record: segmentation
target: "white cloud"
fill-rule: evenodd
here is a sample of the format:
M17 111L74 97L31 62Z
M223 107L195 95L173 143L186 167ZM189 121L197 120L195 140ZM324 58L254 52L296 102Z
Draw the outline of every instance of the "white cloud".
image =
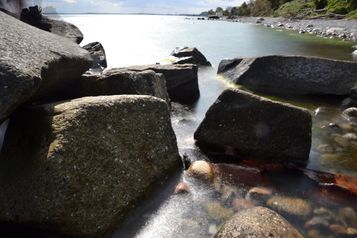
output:
M77 0L64 0L64 2L71 4L76 4L77 2Z
M89 1L89 2L91 6L92 7L98 12L104 12L109 13L118 12L121 10L121 6L124 4L122 2L113 0L100 0L102 1L94 0Z

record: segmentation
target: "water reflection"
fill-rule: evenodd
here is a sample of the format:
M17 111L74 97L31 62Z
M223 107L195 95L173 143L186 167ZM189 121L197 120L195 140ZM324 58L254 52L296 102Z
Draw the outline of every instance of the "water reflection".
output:
M335 40L323 39L308 35L300 35L287 31L279 32L262 26L220 21L205 21L187 20L183 17L175 16L116 15L102 15L98 14L90 15L51 15L51 17L60 18L76 25L80 28L85 37L82 44L98 41L102 43L106 50L109 67L115 67L156 63L170 54L173 49L179 46L195 46L208 58L213 65L217 67L221 59L242 56L250 57L273 54L294 55L309 55L351 60L352 43Z

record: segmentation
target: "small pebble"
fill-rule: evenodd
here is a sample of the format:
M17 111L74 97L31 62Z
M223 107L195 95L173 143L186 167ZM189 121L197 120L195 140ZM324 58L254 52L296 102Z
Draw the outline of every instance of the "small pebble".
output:
M209 227L208 233L212 235L215 235L218 231L217 225L213 224L212 223Z
M194 161L189 168L186 172L186 173L188 176L200 179L211 182L213 181L213 171L210 163L209 163L205 161Z
M313 238L322 238L322 237L319 231L314 229L310 230L308 232L308 237Z
M345 148L349 146L350 144L348 140L348 139L345 138L340 136L337 136L334 138L334 142L339 146L343 148Z
M191 191L191 190L188 184L183 182L182 182L178 184L175 189L174 193L177 194L181 194L190 193Z
M298 198L281 196L276 196L271 198L266 202L267 206L279 212L281 212L298 217L305 217L312 213L312 207L310 203L306 200Z
M340 209L338 215L339 219L347 226L356 227L357 229L357 215L354 209L350 207L347 207Z
M357 141L357 134L353 133L348 133L344 135L343 138L347 139L348 140Z
M353 128L351 124L347 123L343 123L339 125L344 131L351 131Z
M329 227L331 231L335 233L336 234L340 234L342 235L347 233L347 228L341 225L337 224L331 224Z
M319 152L324 154L329 153L334 153L335 151L335 150L331 145L325 144L323 144L319 146L318 145L317 149Z
M350 227L348 228L347 229L347 234L350 235L357 235L357 229L355 228Z
M271 189L262 187L255 187L251 189L250 189L246 195L245 198L247 200L261 200L263 198L267 198L267 197L272 195L273 191Z
M327 227L329 226L329 222L325 219L320 217L313 217L313 218L305 223L304 226L306 229L316 227Z

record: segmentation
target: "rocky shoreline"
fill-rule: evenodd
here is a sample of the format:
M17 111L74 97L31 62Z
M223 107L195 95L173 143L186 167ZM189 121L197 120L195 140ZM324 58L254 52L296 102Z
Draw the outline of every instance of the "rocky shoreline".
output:
M342 114L346 116L352 132L356 126L356 91L353 87L356 81L357 63L308 57L271 56L225 60L221 62L218 73L228 80L252 90L226 89L212 105L194 135L197 146L207 160L216 159L217 164L179 155L176 136L171 123L171 102L192 106L200 97L198 71L204 67L211 67L210 63L198 49L189 47L177 48L171 54L176 60L167 65L160 64L107 69L104 47L97 41L81 48L78 44L83 36L75 26L55 21L56 31L46 31L35 28L51 21L39 18L33 26L0 11L0 74L3 79L0 83L0 120L7 129L0 155L0 223L40 228L68 237L108 237L120 226L121 222L159 186L184 166L183 180L172 192L179 196L192 195L193 191L187 181L199 181L215 193L215 199L201 204L207 214L209 235L222 238L243 237L242 231L253 237L303 237L302 232L310 234L323 223L322 232L333 232L339 235L357 235L356 205L344 209L348 212L337 219L330 217L319 223L314 220L326 218L312 211L322 206L318 198L330 193L324 201L333 202L342 197L355 199L357 195L356 178L341 175L323 174L305 169L312 146L312 113L306 109L257 95L261 91L273 94L334 95L349 97ZM309 183L308 190L301 187L297 198L282 189L281 179L273 180L275 175L286 171ZM351 132L348 137L337 137L339 151L356 145L357 135ZM290 216L298 218L304 229L298 229L287 220ZM236 189L241 186L250 186L240 194ZM36 12L36 7L25 11ZM208 233L200 230L197 234ZM227 157L232 163L226 163ZM273 219L275 223L266 222Z
M243 17L233 20L238 22L262 25L275 29L293 30L302 34L312 34L321 37L325 38L346 40L357 42L357 20L331 19L315 19L311 20L303 19L287 19L279 17Z

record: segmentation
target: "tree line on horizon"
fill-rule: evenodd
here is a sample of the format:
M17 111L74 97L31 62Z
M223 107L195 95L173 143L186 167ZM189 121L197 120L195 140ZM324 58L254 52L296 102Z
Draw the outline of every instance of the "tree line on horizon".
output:
M345 15L350 18L357 18L357 0L252 0L243 2L240 6L228 7L224 9L220 7L201 13L202 16L217 15L221 15L230 18L241 16L279 16L291 18L298 17L317 16L326 13Z

